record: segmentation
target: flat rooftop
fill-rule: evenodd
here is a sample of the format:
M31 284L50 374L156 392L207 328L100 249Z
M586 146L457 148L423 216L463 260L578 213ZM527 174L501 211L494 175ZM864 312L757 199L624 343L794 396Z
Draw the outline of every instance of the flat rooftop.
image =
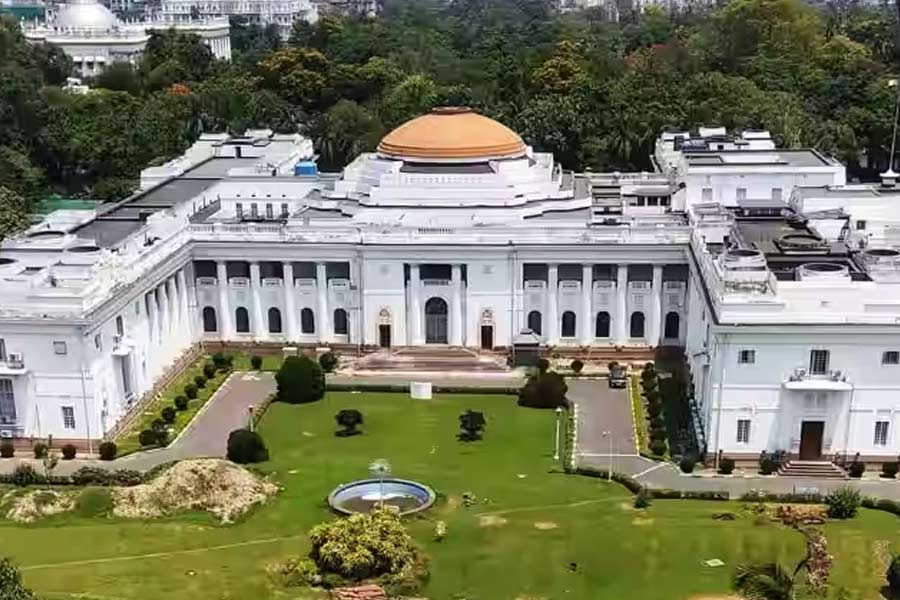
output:
M782 149L768 150L692 150L684 150L685 159L689 166L707 167L762 166L821 167L834 164L818 152L811 149L802 149L786 150Z

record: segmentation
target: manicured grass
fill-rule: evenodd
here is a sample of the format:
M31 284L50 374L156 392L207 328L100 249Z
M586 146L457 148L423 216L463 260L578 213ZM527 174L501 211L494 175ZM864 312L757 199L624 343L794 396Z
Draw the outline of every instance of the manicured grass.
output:
M414 401L400 394L330 393L323 402L298 407L274 403L259 426L273 457L259 468L277 478L286 488L275 500L236 525L221 528L206 516L190 515L153 522L132 522L65 515L29 527L0 522L3 551L21 564L26 583L46 598L165 599L315 598L304 590L282 589L266 575L265 568L285 556L307 552L305 534L314 523L333 518L324 499L336 484L368 476L367 465L377 457L390 460L395 475L432 485L440 497L435 508L408 521L413 534L431 558L431 577L422 595L433 600L513 600L521 597L586 600L675 600L728 591L733 565L746 560L778 560L791 567L803 556L803 539L793 530L744 516L739 502L657 501L645 512L634 511L629 493L607 481L563 474L551 459L554 428L554 413L516 407L514 398L501 396L437 396L433 401ZM834 585L846 587L859 600L876 597L880 584L872 548L889 553L900 548L900 522L892 515L865 510L857 520L825 526L835 558ZM456 441L459 414L468 408L485 412L488 423L483 441L468 444ZM357 408L365 414L362 436L336 438L334 416L341 408ZM446 521L448 533L442 542L433 540L436 521ZM711 515L726 510L739 515L735 521L714 521ZM460 500L465 491L475 495L478 504L466 508ZM702 560L723 559L725 568L704 567ZM87 559L100 562L57 564Z
M166 387L156 399L145 407L139 419L126 431L115 440L118 447L118 455L120 456L142 449L138 439L141 430L150 428L152 422L159 417L162 409L167 406L174 406L174 400L176 396L184 394L184 387L189 383L194 383L195 376L203 374L203 365L211 360L211 356L204 356ZM189 401L188 408L184 411L176 411L176 421L170 425L172 431L170 437L170 441L175 439L227 378L231 371L227 372L217 372L213 378L207 381L205 387L198 390L198 398Z

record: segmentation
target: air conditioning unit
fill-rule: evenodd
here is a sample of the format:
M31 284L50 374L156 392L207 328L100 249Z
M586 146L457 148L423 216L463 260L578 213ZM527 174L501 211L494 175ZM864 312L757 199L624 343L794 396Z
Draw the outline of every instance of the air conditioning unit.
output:
M21 368L24 364L24 356L20 353L8 353L6 362L9 366Z
M14 433L10 430L0 430L0 438L12 438Z

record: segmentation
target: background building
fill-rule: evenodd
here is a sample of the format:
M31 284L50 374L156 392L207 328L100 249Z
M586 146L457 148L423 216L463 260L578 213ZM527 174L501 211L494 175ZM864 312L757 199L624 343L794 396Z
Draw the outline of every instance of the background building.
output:
M224 17L241 17L246 23L263 25L276 24L285 40L289 35L294 21L300 19L314 24L318 19L317 5L309 0L161 0L160 9L163 18L174 20L195 17L213 18Z

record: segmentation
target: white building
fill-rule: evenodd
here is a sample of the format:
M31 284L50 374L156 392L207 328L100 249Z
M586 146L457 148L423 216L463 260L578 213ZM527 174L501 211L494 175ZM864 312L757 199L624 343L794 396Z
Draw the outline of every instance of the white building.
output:
M376 152L358 157L339 175L317 175L309 140L254 130L241 139L206 135L179 160L143 172L141 193L95 212L51 214L45 222L0 247L0 434L78 439L104 437L183 351L202 340L287 345L357 347L364 353L383 347L434 345L498 351L508 350L521 331L531 329L555 354L587 349L600 360L666 346L683 349L693 377L695 431L703 447L737 456L782 449L809 458L858 451L869 457L895 456L900 448L895 421L900 385L900 255L886 230L900 210L895 203L856 200L863 192L842 186L845 172L837 165L733 160L749 150L724 147L703 150L705 158L730 165L727 173L694 174L686 151L668 151L665 164L689 166L656 173L576 174L562 170L550 154L535 152L505 126L463 109L441 109L400 126L383 139ZM751 176L764 189L780 187L782 195L755 193L731 202L730 193ZM690 200L693 186L712 186L714 201ZM794 188L811 167L821 188ZM863 236L859 220L877 226L879 235ZM888 189L868 188L874 198L894 194ZM784 156L773 147L757 151Z
M96 76L105 66L114 62L128 62L134 64L138 61L149 39L152 30L166 30L172 28L197 35L209 46L214 56L219 59L231 60L230 26L227 18L166 18L135 22L122 22L107 8L95 0L71 0L49 14L45 22L24 22L23 28L27 40L33 43L44 43L60 47L73 61L80 76Z
M264 25L276 24L283 38L288 39L295 20L302 20L314 24L318 19L317 5L310 0L161 0L160 8L162 16L167 19L180 19L189 18L193 15L204 17L241 17L249 23Z

